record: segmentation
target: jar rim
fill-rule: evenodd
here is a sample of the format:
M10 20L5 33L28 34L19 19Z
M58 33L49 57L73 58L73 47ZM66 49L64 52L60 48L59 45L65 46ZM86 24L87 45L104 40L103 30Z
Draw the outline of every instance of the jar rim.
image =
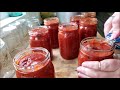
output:
M42 32L40 32L40 29L44 29L46 31L43 33L48 32L49 26L45 26L41 25L43 26L37 26L31 30L27 32L30 34L28 35L34 35L32 36L36 35L35 36L39 34L42 34ZM39 31L34 31L37 30Z
M109 44L108 44L109 42L103 38L93 37L86 37L88 38L84 38L80 43L80 47L82 48L86 47L84 46L84 42L86 42L88 40L96 39L97 40L104 40L102 41L106 43L110 46ZM86 48L93 51L95 51L102 52L107 51L107 52L115 50L113 49L115 48L111 46L112 47L108 50L98 50L91 48Z
M82 19L80 18L85 18L87 17L81 14L78 15L75 15L70 17L70 21L76 21Z
M57 17L49 17L47 18L46 18L43 20L45 25L49 25L57 23L59 23L59 18Z
M14 66L16 70L22 70L20 71L27 70L29 71L25 71L25 72L29 72L35 71L37 70L31 70L33 69L32 66L33 68L36 64L35 63L35 65L31 65L30 67L30 71L27 69L23 68L20 68L18 64L15 62L21 58L21 56L24 57L25 55L26 53L31 54L33 52L28 53L27 51L37 50L40 51L38 50L43 51L46 53L45 58L43 61L39 61L37 64L42 64L43 64L48 61L50 57L50 53L49 52L46 48L40 47L30 47L26 49L19 52L14 56L13 61L13 66ZM23 54L24 56L22 56ZM17 69L18 68L20 69Z
M78 26L77 23L73 22L69 22L71 23L61 23L58 27L59 31L62 31L60 30L65 31L78 30ZM68 30L69 29L71 30Z
M79 23L80 25L83 24L88 25L92 25L97 24L98 21L97 18L85 17L87 18L81 18Z

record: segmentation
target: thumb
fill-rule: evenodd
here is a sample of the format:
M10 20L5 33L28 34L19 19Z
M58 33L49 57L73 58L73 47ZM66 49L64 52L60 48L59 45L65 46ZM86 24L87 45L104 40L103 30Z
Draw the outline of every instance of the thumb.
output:
M112 33L111 39L114 39L118 37L119 35L120 37L120 12L118 13L117 14L113 19L112 22L112 29L111 30L113 34Z

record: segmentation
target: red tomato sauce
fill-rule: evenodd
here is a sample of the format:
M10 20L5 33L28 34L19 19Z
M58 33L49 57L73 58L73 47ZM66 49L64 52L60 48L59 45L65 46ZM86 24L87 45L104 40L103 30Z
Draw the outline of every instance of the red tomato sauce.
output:
M66 25L68 24L64 25L64 24L59 26L59 35L58 33L59 43L60 53L63 58L68 60L73 59L77 57L78 57L79 47L79 42L78 38L79 40L77 24L74 23L73 25L71 24L70 24Z
M44 27L38 27L40 28L36 28L32 30L29 32L30 38L30 46L33 47L41 47L46 48L50 53L51 59L51 61L53 57L53 53L51 45L50 35L48 30L46 26L46 28Z
M85 18L87 16L83 15L74 15L76 16L71 16L70 18L70 22L73 22L77 23L79 29L79 23L81 18Z
M113 57L114 51L113 51L111 46L106 42L103 40L97 40L96 38L92 38L94 39L91 39L87 41L87 38L85 42L85 39L83 43L83 41L81 42L80 51L78 57L78 65L80 65L85 61L100 61L104 59L114 58Z
M78 29L79 35L79 41L80 43L82 39L83 40L85 38L89 37L93 37L97 35L97 19L96 18L92 18L86 17L88 18L81 18L81 19L79 23L79 31Z
M20 58L15 62L18 66L17 68L19 69L16 70L16 74L17 78L52 78L56 77L54 75L54 68L52 63L50 59L45 61L46 58L44 54L39 52L33 52L35 53L28 54Z
M48 18L44 19L44 25L49 27L49 30L51 42L51 47L54 49L59 47L58 38L58 31L59 19L56 17L50 17L52 18Z

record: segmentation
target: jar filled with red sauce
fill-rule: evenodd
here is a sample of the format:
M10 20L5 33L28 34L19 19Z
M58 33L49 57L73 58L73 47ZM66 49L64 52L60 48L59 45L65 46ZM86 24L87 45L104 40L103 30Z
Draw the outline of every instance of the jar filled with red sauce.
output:
M81 12L81 15L83 15L87 17L90 17L95 18L96 16L96 12Z
M83 15L74 15L76 16L71 16L70 18L70 22L74 22L78 24L78 29L79 27L79 22L81 18L85 18L87 16Z
M52 17L44 19L44 24L45 26L49 26L50 37L51 41L52 48L54 49L59 47L58 40L58 31L59 19L56 17Z
M102 39L94 37L89 37L84 39L83 39L80 44L80 49L78 57L78 65L80 65L85 61L100 61L104 59L109 59L113 58L114 51L111 45L109 45L109 42L104 39Z
M30 38L29 36L30 47L42 47L47 49L50 53L51 61L53 57L53 53L51 45L50 35L48 29L48 27L46 26L39 26L35 28L30 31L29 30L29 34Z
M13 60L13 64L15 68L16 72L16 77L19 78L55 78L54 66L53 65L50 59L50 54L48 50L44 48L40 47L35 47L33 48L29 48L20 52L17 54L16 55Z
M78 29L79 33L79 41L80 43L82 39L89 37L93 37L97 35L97 18L92 18L88 17L86 18L81 18L80 22L79 23L79 31Z
M65 23L67 24L63 24L59 25L59 31L58 35L59 43L60 53L63 58L69 60L73 59L77 57L78 57L79 47L79 40L78 29L78 25L75 23Z

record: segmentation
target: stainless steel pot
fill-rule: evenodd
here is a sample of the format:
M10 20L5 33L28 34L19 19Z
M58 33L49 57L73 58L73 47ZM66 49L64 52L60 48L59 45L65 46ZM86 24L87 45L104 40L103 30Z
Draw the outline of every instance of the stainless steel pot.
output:
M61 24L62 23L69 23L70 21L70 17L81 13L79 12L56 12L56 15L59 19Z

